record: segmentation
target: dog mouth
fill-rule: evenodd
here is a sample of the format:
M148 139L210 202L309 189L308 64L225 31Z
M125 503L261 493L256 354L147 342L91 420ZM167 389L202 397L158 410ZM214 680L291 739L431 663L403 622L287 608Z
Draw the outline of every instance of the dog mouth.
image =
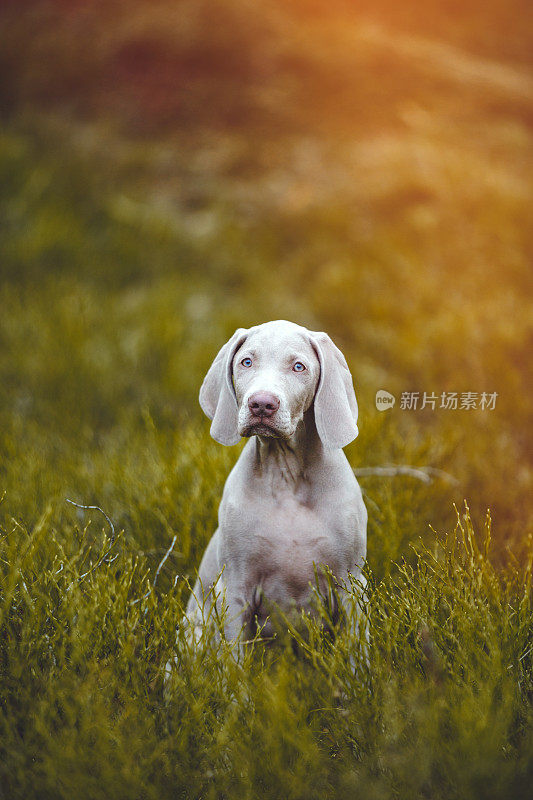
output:
M250 437L256 435L274 438L284 438L283 434L273 426L273 424L268 422L267 418L261 417L247 426L242 435L246 437Z

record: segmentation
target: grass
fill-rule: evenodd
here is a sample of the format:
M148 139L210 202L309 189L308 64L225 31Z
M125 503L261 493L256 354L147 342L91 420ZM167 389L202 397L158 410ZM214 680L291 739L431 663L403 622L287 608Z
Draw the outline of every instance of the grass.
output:
M523 4L465 2L452 18L444 3L360 4L356 15L342 3L296 2L251 6L242 0L220 2L60 4L40 1L3 9L4 123L0 139L0 730L0 797L367 798L526 798L533 780L531 558L531 341L531 158L530 35ZM410 476L360 478L369 513L366 614L370 631L368 657L356 637L341 628L332 642L310 618L280 635L277 646L265 651L258 642L238 660L208 636L193 650L179 627L191 580L213 530L224 481L240 450L215 444L198 406L197 391L213 356L236 327L284 317L332 334L351 365L360 409L360 436L346 451L353 468L392 464L435 467L453 477L425 484ZM400 410L402 391L498 392L494 411ZM109 546L109 527L99 512L76 509L64 500L102 507L118 531L109 560L99 562ZM397 395L396 408L380 414L373 399L382 387ZM178 658L168 698L162 692L165 663ZM156 572L175 536L173 551Z
M333 797L364 793L374 797L482 797L526 796L531 781L531 698L532 685L531 544L527 565L510 564L498 573L489 561L490 517L480 535L475 535L468 509L458 515L455 529L429 549L421 544L382 581L371 580L366 607L370 629L368 662L354 637L341 629L334 643L324 637L316 620L306 618L307 636L295 630L298 652L282 640L275 650L264 652L258 643L237 663L228 647L207 636L194 648L175 626L182 614L186 588L182 578L164 590L150 590L149 558L121 536L113 545L114 560L89 570L108 547L97 524L52 526L53 510L50 506L30 531L10 520L2 530L2 785L8 796L67 797L77 792L90 797L232 796ZM178 658L166 703L163 694L163 668L168 658ZM352 672L348 655L355 654L357 673Z

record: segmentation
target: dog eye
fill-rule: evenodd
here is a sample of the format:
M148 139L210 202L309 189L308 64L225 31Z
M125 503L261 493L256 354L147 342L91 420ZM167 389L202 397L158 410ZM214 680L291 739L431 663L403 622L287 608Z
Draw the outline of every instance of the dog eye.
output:
M247 357L241 361L242 366L246 367L250 367L252 366L252 362L251 358Z
M293 371L297 372L301 372L305 370L307 368L300 362L296 362L293 367Z

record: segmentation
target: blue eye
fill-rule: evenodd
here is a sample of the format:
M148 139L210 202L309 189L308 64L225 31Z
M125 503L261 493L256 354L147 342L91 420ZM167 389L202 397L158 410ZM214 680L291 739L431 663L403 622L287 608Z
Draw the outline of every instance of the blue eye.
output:
M246 367L250 367L252 366L252 362L251 358L247 357L241 361L242 366Z
M301 372L305 370L307 368L300 362L296 362L293 367L293 371L297 372Z

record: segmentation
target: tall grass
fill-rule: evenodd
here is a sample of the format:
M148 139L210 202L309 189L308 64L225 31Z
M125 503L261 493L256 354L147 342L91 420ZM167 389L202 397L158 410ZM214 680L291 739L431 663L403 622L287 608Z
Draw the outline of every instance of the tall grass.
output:
M468 509L457 515L456 527L429 549L421 544L384 580L371 579L364 606L370 632L367 652L347 629L339 629L333 644L315 618L304 618L305 636L298 629L267 651L257 642L237 661L226 643L218 644L208 633L194 648L180 626L187 589L184 579L167 577L151 591L149 561L120 535L105 562L100 555L110 547L98 519L78 526L71 520L53 523L59 509L48 507L32 529L26 529L4 511L0 557L2 584L0 620L2 692L0 775L5 796L42 797L221 797L386 797L526 797L530 787L532 763L531 693L532 685L531 543L527 562L496 571L490 561L490 516L476 536ZM169 658L178 660L164 699L164 666Z

